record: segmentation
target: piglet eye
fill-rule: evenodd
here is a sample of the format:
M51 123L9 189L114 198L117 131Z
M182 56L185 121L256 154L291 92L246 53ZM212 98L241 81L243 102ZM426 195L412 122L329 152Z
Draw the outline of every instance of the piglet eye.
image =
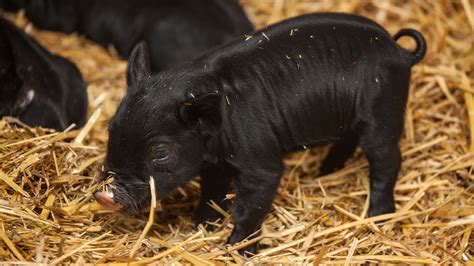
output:
M154 149L153 153L153 157L152 162L155 163L163 163L167 161L169 159L170 155L170 151L168 145L163 144L160 144Z

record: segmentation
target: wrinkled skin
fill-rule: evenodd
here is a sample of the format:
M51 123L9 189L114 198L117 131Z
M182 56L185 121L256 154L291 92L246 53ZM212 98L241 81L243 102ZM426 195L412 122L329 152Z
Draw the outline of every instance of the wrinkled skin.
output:
M0 18L0 117L9 116L16 117L30 126L39 126L59 130L63 130L73 123L80 127L85 123L88 103L86 86L79 71L76 66L66 59L51 54L32 38L5 19Z
M150 175L155 179L157 194L161 198L196 175L201 177L201 200L194 217L196 224L211 221L220 216L206 204L211 200L225 207L224 199L232 180L235 187L236 196L232 204L233 231L228 240L229 245L241 241L256 231L271 208L284 168L281 158L284 154L325 143L334 143L320 171L324 174L341 168L357 146L361 147L368 159L370 167L370 216L393 212L395 208L393 190L401 162L398 142L401 135L411 67L422 59L426 50L424 38L416 30L404 29L393 37L375 22L357 16L329 13L308 15L288 20L253 33L251 39L234 41L179 67L154 75L150 74L145 46L140 44L132 54L127 75L129 90L110 123L108 151L105 162L106 173L114 176L113 192L105 201L120 207L124 213L134 213L149 206L150 197L148 183ZM396 44L396 40L403 36L414 38L418 47L410 53ZM255 253L258 246L256 242L240 251ZM105 194L98 194L103 202Z

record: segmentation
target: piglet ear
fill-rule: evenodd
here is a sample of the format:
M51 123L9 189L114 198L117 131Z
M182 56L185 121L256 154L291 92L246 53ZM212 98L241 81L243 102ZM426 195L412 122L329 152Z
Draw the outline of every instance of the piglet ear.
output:
M182 120L189 125L199 127L200 130L205 131L214 129L219 126L222 120L221 105L222 98L219 92L212 92L191 99L187 101L182 104L179 111Z
M127 83L129 90L129 92L133 92L133 90L137 90L139 86L137 86L141 80L151 75L151 72L149 64L149 57L148 48L145 42L142 41L135 46L131 54L128 65L127 70Z

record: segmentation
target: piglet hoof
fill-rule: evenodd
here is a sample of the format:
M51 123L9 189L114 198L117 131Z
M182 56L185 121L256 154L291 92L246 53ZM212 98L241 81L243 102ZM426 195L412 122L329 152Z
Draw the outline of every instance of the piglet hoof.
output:
M238 250L238 252L239 254L247 257L251 257L255 255L257 252L259 248L259 243L257 242L250 244ZM241 239L242 239L239 234L235 233L235 230L229 238L227 242L228 245L240 244Z
M257 254L257 252L259 248L259 243L257 242L248 245L238 250L238 253L243 256L247 257L251 257ZM230 241L228 241L228 244L230 244Z
M389 213L393 213L395 212L395 208L394 204L380 204L377 206L371 205L368 212L368 216L371 217Z
M247 246L238 250L239 254L247 257L251 257L255 255L257 255L256 254L258 250L259 246L258 242L256 243L254 243Z

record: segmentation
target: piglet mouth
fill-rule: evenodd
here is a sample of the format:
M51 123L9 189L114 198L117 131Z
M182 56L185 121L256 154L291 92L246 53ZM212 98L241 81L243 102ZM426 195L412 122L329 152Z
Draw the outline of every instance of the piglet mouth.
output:
M117 211L121 210L123 206L115 201L114 198L114 193L111 191L97 191L93 194L97 202L103 207L109 210L116 211Z

